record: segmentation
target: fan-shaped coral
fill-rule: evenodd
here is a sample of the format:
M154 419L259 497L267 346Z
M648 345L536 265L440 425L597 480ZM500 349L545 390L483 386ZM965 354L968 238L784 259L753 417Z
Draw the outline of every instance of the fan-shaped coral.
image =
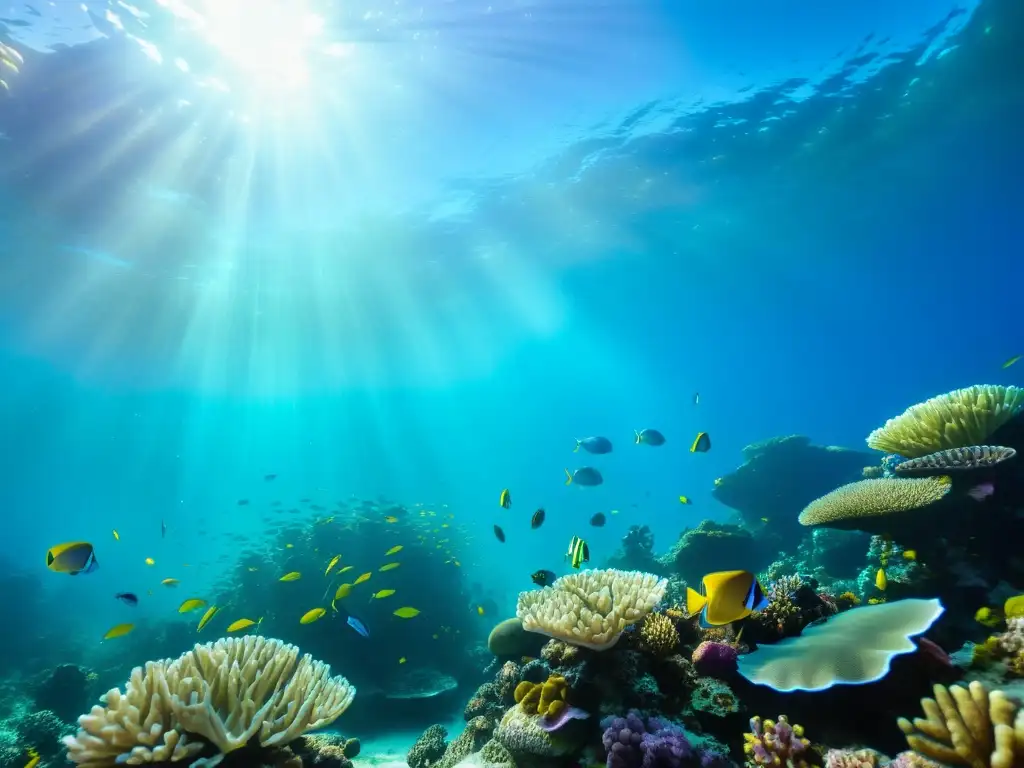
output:
M949 766L967 766L971 768L1019 768L1024 765L1024 709L1000 691L988 692L980 682L974 681L966 688L955 685L947 689L941 685L934 685L934 699L926 698L921 701L925 717L912 721L902 718L897 722L912 750L922 756Z
M899 416L887 421L885 425L871 432L866 443L872 448L910 458L918 458L946 449L980 445L1002 425L1024 410L1024 389L1012 386L976 385L937 396L913 406Z
M861 480L841 487L811 503L799 514L799 522L806 526L822 525L835 528L871 531L877 522L873 519L922 508L940 500L949 493L951 482L948 476L922 478L881 478Z
M1008 447L994 446L971 446L962 448L948 449L917 458L899 462L894 469L895 474L905 476L939 475L954 472L992 467L1016 456L1016 450Z
M668 582L654 575L640 572L606 569L584 571L559 578L550 587L520 593L517 604L517 615L527 630L540 633L572 644L597 650L604 650L613 647L627 626L643 619L663 599Z
M106 693L103 706L94 706L89 714L80 717L78 734L65 739L70 761L89 768L181 760L195 756L210 743L223 754L245 746L255 736L261 746L282 746L308 731L329 725L350 706L356 691L343 676L330 677L330 667L305 655L300 660L298 647L256 635L199 645L175 660L148 662L144 668L135 667L123 695L118 688Z
M892 660L895 656L915 650L916 646L910 638L926 631L944 611L938 599L907 599L855 608L839 614L820 624L808 626L799 637L789 638L774 644L760 646L756 652L739 657L739 672L752 682L765 685L782 692L798 690L823 690L842 683L859 684L879 680L887 674Z

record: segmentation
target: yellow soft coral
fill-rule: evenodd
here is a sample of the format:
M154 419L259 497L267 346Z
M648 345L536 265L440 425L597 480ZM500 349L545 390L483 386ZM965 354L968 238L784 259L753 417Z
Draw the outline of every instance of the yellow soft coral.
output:
M565 708L568 691L568 684L564 677L557 675L552 675L543 683L536 684L528 681L521 682L516 688L514 694L515 703L519 705L523 712L532 715L556 716Z
M897 723L905 735L910 748L920 756L951 766L966 766L970 768L1022 768L1024 764L1024 710L1001 691L988 692L983 684L974 680L967 688L956 685L947 688L938 684L933 687L935 699L923 698L921 702L925 717L910 721L901 717Z
M917 458L945 449L981 445L1002 425L1024 410L1024 388L989 385L976 385L944 394L913 406L899 416L887 421L884 426L873 431L867 438L867 444L872 448L910 458Z
M652 613L645 618L641 626L640 634L642 647L652 655L662 657L671 655L679 645L680 639L679 633L671 619L662 613Z

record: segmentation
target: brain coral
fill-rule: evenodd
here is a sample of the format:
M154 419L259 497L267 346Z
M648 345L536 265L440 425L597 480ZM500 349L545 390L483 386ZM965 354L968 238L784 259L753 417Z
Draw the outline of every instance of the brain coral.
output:
M940 500L949 492L951 485L949 476L921 478L884 478L866 479L845 485L812 502L799 514L799 522L806 526L822 526L871 531L872 519L921 508Z
M980 445L1001 426L1024 410L1024 389L1012 386L976 385L934 397L910 408L898 417L888 420L885 425L871 432L866 443L872 448L910 458L918 458L946 449Z
M80 731L64 740L71 761L87 768L108 768L113 765L173 761L194 758L209 742L224 754L245 746L255 737L262 746L283 746L308 731L328 726L348 708L356 692L344 677L330 677L330 667L306 655L300 658L298 648L275 639L252 635L240 638L230 638L195 647L177 659L152 662L134 669L123 693L115 688L103 697L105 706L94 706L89 714L79 717Z
M597 650L605 650L614 646L627 626L643 619L664 597L668 582L654 575L641 572L606 569L602 570L587 570L561 577L550 586L520 593L517 604L517 615L526 630L543 634L572 644Z

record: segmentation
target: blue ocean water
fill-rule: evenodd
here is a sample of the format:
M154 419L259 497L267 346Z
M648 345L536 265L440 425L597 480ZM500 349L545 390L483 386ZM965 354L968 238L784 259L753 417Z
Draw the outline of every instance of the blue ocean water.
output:
M911 404L970 383L1019 384L1023 367L1001 365L1024 350L1020 327L1024 153L1019 140L1022 11L1008 0L809 3L742 0L711 4L561 0L452 4L175 2L0 6L0 38L25 58L0 96L0 349L4 438L0 572L39 586L4 602L17 633L61 662L123 654L98 640L112 624L177 622L181 599L221 589L246 552L273 562L283 510L299 504L303 522L322 517L307 506L361 498L450 510L466 594L467 631L484 637L539 568L565 572L564 554L572 535L586 536L595 566L614 551L630 525L650 525L659 554L701 519L732 520L734 513L711 497L714 480L738 466L744 445L778 435L806 434L819 444L862 448L865 434ZM94 542L100 569L69 579L45 569L46 548L67 539ZM564 471L591 464L605 473L600 488L566 487ZM607 434L616 446L607 457L573 453L575 438ZM348 635L333 665L346 675L363 652ZM305 627L281 619L273 635L303 646ZM665 447L633 446L634 429L664 431ZM698 431L712 435L710 453L688 452ZM543 528L531 531L528 517L540 506L548 512ZM141 595L137 609L112 599L125 590ZM497 505L503 487L514 495L511 510ZM237 609L256 619L255 594ZM609 515L603 529L587 525L597 511Z

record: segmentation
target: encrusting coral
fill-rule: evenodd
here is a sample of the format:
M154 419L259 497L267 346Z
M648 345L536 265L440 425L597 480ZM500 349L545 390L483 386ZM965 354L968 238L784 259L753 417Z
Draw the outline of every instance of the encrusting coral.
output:
M912 750L920 756L950 766L966 766L970 768L1021 768L1024 764L1024 708L1000 691L989 692L981 682L973 681L967 688L957 685L947 688L938 684L933 687L934 698L923 698L921 704L925 717L911 721L900 717L898 724Z
M668 656L674 653L680 642L680 636L672 619L662 613L651 613L644 619L640 629L641 647L653 656L660 657Z
M798 725L790 725L785 715L780 715L777 721L765 720L755 716L750 721L751 732L744 734L744 752L747 758L747 765L753 768L762 766L774 768L805 768L813 763L808 761L810 742L804 736L802 727Z
M993 467L1016 456L1016 450L1008 447L994 446L969 446L969 447L949 449L897 463L893 470L897 476L915 476L934 475Z
M87 768L183 760L196 757L212 745L221 753L206 763L215 764L225 754L244 747L255 737L262 747L281 747L307 732L330 725L350 706L356 691L343 676L330 677L330 667L305 655L299 659L299 649L279 640L252 635L240 638L229 638L197 646L177 659L152 662L134 669L123 693L113 688L102 700L105 706L94 706L89 714L79 717L79 732L65 738L69 760Z
M877 519L922 508L939 501L950 492L951 482L948 476L919 478L879 478L862 480L842 486L809 504L799 515L799 522L805 526L826 526L834 528L872 531L877 523Z
M595 650L605 650L614 646L626 627L645 618L664 597L668 582L654 575L641 572L606 569L602 570L587 570L561 577L550 586L520 593L517 603L517 615L526 630Z
M982 445L999 427L1024 410L1024 388L989 385L976 385L937 396L911 407L901 415L887 421L885 425L871 432L866 443L872 448L908 458L918 458L946 449Z

